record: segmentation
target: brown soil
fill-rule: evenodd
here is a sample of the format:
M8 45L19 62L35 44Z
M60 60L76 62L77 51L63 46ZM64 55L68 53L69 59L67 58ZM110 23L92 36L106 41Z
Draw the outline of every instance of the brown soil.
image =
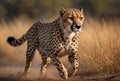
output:
M13 67L3 66L5 67L1 66L0 67L0 81L120 81L119 77L112 75L99 75L87 73L81 72L83 73L78 73L73 77L69 78L66 80L60 78L56 69L54 66L49 66L46 76L46 77L43 78L43 77L40 78L39 72L39 68L37 67L32 67L31 70L29 77L29 78L22 80L18 79L19 73L23 71L23 70L20 69L24 67L20 66L21 67L15 67L11 66Z

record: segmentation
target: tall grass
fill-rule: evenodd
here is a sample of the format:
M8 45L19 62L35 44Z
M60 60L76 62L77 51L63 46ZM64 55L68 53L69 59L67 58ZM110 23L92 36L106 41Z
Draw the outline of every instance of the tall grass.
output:
M120 70L120 32L120 21L116 19L110 20L100 20L89 18L91 19L86 19L84 24L82 32L79 35L79 51L77 54L78 57L80 62L80 66L79 71L83 70L90 73L91 72L96 73L118 73ZM26 32L33 23L34 22L27 19L16 19L10 22L6 22L4 21L0 23L0 65L5 65L17 63L18 65L22 63L22 64L25 63L25 56L26 44L23 45L19 47L15 47L15 48L8 45L6 41L7 37L10 36L20 37L22 34Z
M8 45L7 41L6 41L8 36L13 36L17 38L19 38L22 34L26 32L28 28L32 25L30 20L26 19L18 18L20 19L15 19L11 21L7 22L6 21L2 21L0 24L0 64L3 65L11 64L11 65L15 63L21 62L22 61L23 63L23 59L25 62L24 58L25 60L25 54L26 46L25 44L19 47L10 47L12 46Z
M116 73L120 71L120 40L120 25L119 20L114 19L112 20L102 20L90 19L85 23L84 27L85 27L81 33L80 34L79 47L79 51L78 55L80 60L81 66L81 68L83 68L90 71L90 72L107 73Z

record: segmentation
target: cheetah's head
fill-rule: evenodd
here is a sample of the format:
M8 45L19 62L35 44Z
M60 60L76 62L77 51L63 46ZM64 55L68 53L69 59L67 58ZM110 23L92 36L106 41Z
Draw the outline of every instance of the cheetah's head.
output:
M63 25L63 28L68 32L76 32L74 33L81 31L82 26L83 24L84 18L83 9L82 8L78 9L72 8L68 9L60 8L60 12L59 10L61 20Z

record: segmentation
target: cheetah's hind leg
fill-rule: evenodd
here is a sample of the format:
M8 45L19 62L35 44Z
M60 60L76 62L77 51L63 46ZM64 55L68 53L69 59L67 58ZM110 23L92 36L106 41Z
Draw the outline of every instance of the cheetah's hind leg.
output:
M26 63L24 71L24 73L21 73L23 74L19 77L23 78L27 78L29 74L30 69L32 62L33 59L35 54L35 48L36 50L35 45L35 43L28 42L27 45L26 58Z
M50 60L45 54L41 54L42 63L41 66L40 72L40 76L44 77L46 72L47 67L50 62Z

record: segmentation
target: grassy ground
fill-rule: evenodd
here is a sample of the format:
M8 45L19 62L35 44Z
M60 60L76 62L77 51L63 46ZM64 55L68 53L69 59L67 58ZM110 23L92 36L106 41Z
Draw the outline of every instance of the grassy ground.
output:
M82 81L119 81L118 74L119 76L120 66L120 22L119 24L120 21L116 19L106 20L101 20L89 18L90 19L86 19L84 24L82 32L79 35L79 52L77 53L78 59L79 57L80 65L79 70L75 77L68 79L70 81L74 81L72 80L78 81L78 79ZM13 47L9 46L6 42L7 37L10 36L15 36L16 38L20 37L23 33L25 33L34 22L27 19L16 19L10 22L6 22L4 21L0 22L0 68L0 81L17 81L17 76L19 73L17 72L22 72L24 68L25 61L25 57L26 43L19 47ZM30 78L27 80L25 81L37 81L39 80L44 81L61 80L55 67L51 65L48 67L48 71L45 79L42 78L38 79L39 72L39 68L41 61L40 56L36 50L36 53L31 70ZM68 67L69 67L68 61L67 63L66 61L67 57L64 57L62 60L65 66ZM117 80L116 78L117 76Z

